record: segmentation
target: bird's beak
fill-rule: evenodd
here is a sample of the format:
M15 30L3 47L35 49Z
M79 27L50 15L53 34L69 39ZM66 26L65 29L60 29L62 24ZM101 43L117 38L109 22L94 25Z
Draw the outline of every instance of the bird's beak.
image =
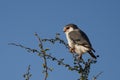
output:
M63 30L65 33L67 29L65 28Z

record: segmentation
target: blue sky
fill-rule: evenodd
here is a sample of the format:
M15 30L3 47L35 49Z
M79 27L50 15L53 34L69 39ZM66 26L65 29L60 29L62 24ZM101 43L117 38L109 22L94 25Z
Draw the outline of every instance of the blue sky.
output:
M98 62L96 64L92 65L91 71L89 79L94 75L98 74L99 72L103 71L103 75L99 76L98 80L119 80L120 66L120 62L119 64L120 58L119 49L120 49L119 45L120 37L119 38L120 30L120 1L118 0L59 0L61 1L51 0L47 1L43 0L2 0L0 2L0 38L0 56L0 76L1 74L0 79L3 80L24 80L22 76L25 72L28 65L30 64L32 69L31 68L31 72L33 75L31 79L32 80L42 80L43 78L43 74L41 73L42 69L42 62L40 58L36 55L34 54L30 54L24 50L20 48L14 46L10 46L7 44L12 42L19 43L32 48L38 48L38 45L37 40L34 35L35 31L36 32L43 38L53 38L55 34L56 33L60 33L62 39L66 40L65 36L63 32L63 28L66 24L70 23L74 23L78 25L88 36L89 37L92 44L96 51L96 55L100 55L100 58L98 58ZM65 68L61 66L57 66L54 62L49 64L49 65L54 67L55 69L53 72L49 74L49 76L48 80L58 80L58 78L62 79L71 80L76 80L79 76L77 73L69 71ZM45 47L50 47L51 49L50 53L59 58L65 58L67 63L71 63L72 59L71 56L66 48L61 45L57 44L56 45L46 44L49 45ZM84 57L88 55L89 54L85 54Z

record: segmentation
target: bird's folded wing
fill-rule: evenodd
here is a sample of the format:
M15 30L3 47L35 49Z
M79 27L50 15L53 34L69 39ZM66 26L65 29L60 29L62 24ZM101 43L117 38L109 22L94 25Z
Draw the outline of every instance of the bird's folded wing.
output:
M87 47L91 49L94 51L94 49L92 49L91 43L90 42L86 34L82 31L78 30L73 30L75 31L72 31L68 34L70 39L76 44L81 45L85 47Z

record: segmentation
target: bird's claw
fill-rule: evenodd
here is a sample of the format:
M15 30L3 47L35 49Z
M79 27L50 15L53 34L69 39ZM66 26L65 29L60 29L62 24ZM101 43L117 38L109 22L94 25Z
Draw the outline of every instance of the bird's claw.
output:
M71 53L75 53L75 48L71 48L69 49Z

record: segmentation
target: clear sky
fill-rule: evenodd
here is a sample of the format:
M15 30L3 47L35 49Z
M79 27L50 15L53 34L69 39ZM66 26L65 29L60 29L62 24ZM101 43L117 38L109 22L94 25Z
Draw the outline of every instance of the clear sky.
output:
M0 0L0 79L3 80L24 80L22 76L26 71L27 66L30 64L31 66L31 72L33 75L31 79L32 80L41 80L43 79L43 75L41 72L42 69L41 60L38 56L34 54L30 54L24 50L18 47L13 46L9 46L8 43L14 42L16 43L20 43L26 46L33 48L38 48L37 40L34 35L34 32L36 32L43 38L53 38L55 34L56 33L60 33L62 39L66 40L65 36L63 32L63 28L66 24L70 23L74 23L78 25L88 36L89 37L92 44L96 51L96 55L100 55L100 58L98 58L98 62L91 67L91 73L89 79L94 75L98 74L99 72L103 71L103 74L99 76L98 80L119 80L120 78L120 51L119 53L120 47L120 35L120 1L118 0L58 0L47 0L49 1L43 0ZM48 80L57 80L59 79L64 80L62 79L71 80L76 80L79 76L77 73L69 71L65 68L61 66L58 66L54 63L50 63L50 66L53 66L55 69L52 73L50 72ZM67 49L61 45L57 44L57 45L46 44L51 48L50 54L51 53L59 58L65 58L67 63L71 63L71 55ZM88 55L89 54L85 54L84 57Z

